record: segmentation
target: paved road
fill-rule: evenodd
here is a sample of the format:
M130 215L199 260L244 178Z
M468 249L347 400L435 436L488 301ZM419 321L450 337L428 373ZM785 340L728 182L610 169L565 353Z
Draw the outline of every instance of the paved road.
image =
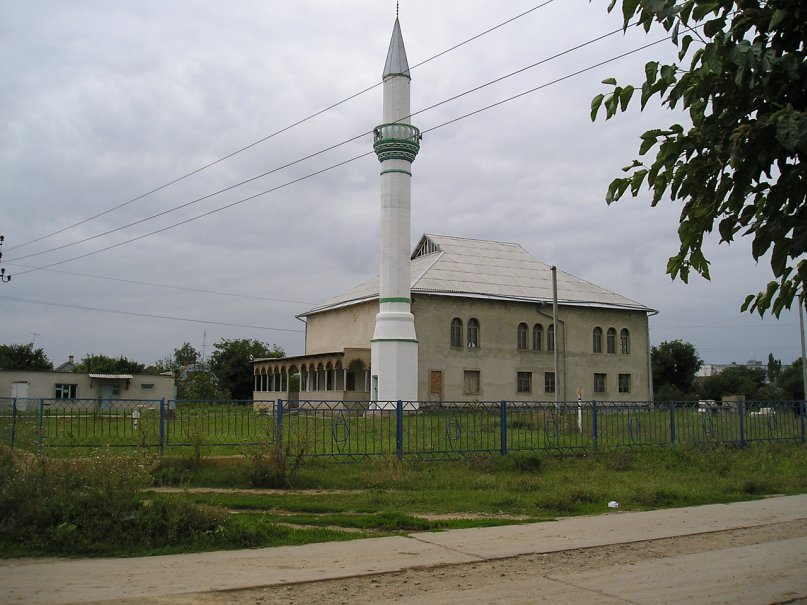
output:
M70 604L77 603L237 603L312 602L312 596L338 603L386 602L417 603L649 603L796 603L807 597L807 494L725 505L572 518L548 523L464 530L303 546L130 559L0 561L0 603ZM670 540L687 541L689 548L672 549ZM600 552L597 564L582 559Z

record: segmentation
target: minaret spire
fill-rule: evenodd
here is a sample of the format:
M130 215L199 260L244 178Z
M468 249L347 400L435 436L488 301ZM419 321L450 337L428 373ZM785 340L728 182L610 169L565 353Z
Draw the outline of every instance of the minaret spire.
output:
M397 401L417 402L418 396L418 344L411 304L410 243L412 165L420 148L420 131L410 124L410 74L399 21L397 15L383 73L383 123L374 129L374 149L381 164L381 199L380 228L381 249L379 305L374 334L371 343L371 397L374 407L382 409L394 409Z

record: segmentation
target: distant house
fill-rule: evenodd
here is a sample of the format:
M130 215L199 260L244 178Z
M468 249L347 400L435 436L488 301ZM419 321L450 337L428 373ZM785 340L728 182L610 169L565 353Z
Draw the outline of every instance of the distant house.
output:
M733 367L742 367L754 369L765 369L768 367L761 361L752 359L743 363L733 362L729 364L709 364L705 363L701 365L696 375L698 377L707 377L719 374L725 369Z
M137 400L151 400L170 399L174 398L174 378L169 375L82 373L60 370L73 364L72 357L53 371L0 370L0 398L7 402L9 398L19 399L18 407L26 406L30 399L44 399L51 403L55 401L85 399L109 401L128 399Z
M422 401L444 401L553 400L557 391L561 400L590 399L609 401L646 401L652 398L649 367L648 315L656 311L625 297L564 272L558 271L558 330L553 322L551 267L535 259L518 244L425 234L411 255L411 306L418 342L418 398ZM377 277L299 316L306 320L306 354L301 356L254 360L254 400L298 396L289 387L299 384L299 399L358 401L371 399L372 377L370 346L379 306L379 281ZM554 373L554 347L559 349L558 377Z

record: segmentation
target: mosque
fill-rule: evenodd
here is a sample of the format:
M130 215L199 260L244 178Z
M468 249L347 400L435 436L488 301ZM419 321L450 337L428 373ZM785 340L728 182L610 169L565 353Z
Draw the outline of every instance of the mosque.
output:
M305 355L254 361L254 399L361 402L371 409L393 408L396 402L551 401L590 400L629 402L652 400L648 318L655 310L542 263L517 244L424 233L412 252L410 231L412 166L420 147L420 131L410 123L410 75L400 24L396 18L382 77L384 89L383 122L374 129L374 148L381 166L381 236L380 275L298 316L306 322Z

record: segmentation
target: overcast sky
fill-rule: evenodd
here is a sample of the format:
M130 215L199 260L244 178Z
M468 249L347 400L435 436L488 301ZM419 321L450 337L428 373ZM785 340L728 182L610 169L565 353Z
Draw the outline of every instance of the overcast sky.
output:
M200 1L0 1L0 231L5 237L3 265L14 279L0 286L0 343L36 342L55 364L89 353L121 355L146 363L165 357L187 340L199 350L223 338L254 338L281 346L288 354L303 354L303 324L293 316L378 274L379 169L373 154L295 183L290 182L373 150L370 134L292 166L285 165L367 132L382 120L380 86L175 184L82 223L285 128L379 82L396 13L393 0L204 2ZM617 34L415 116L412 122L426 132L413 172L413 245L423 232L521 243L532 256L660 311L651 321L652 343L679 338L693 343L708 363L766 359L769 351L788 364L800 355L797 312L766 320L738 311L745 294L762 289L769 279L769 266L752 262L749 241L717 246L715 236L705 246L713 267L711 283L695 276L687 286L665 275L666 259L677 251L678 206L666 201L651 209L647 195L608 207L603 200L608 183L635 157L640 132L685 119L658 107L591 124L588 107L607 76L638 84L646 61L672 56L672 44L663 43L440 128L441 124L652 42L659 34ZM416 112L621 27L618 16L606 14L606 0L557 0L412 70L412 110ZM400 20L411 67L540 4L536 1L403 0ZM272 170L268 176L102 237L95 236L168 210ZM170 226L285 184L279 189L174 228ZM112 313L108 311L198 320L202 323ZM166 230L95 254L90 253L162 229Z

